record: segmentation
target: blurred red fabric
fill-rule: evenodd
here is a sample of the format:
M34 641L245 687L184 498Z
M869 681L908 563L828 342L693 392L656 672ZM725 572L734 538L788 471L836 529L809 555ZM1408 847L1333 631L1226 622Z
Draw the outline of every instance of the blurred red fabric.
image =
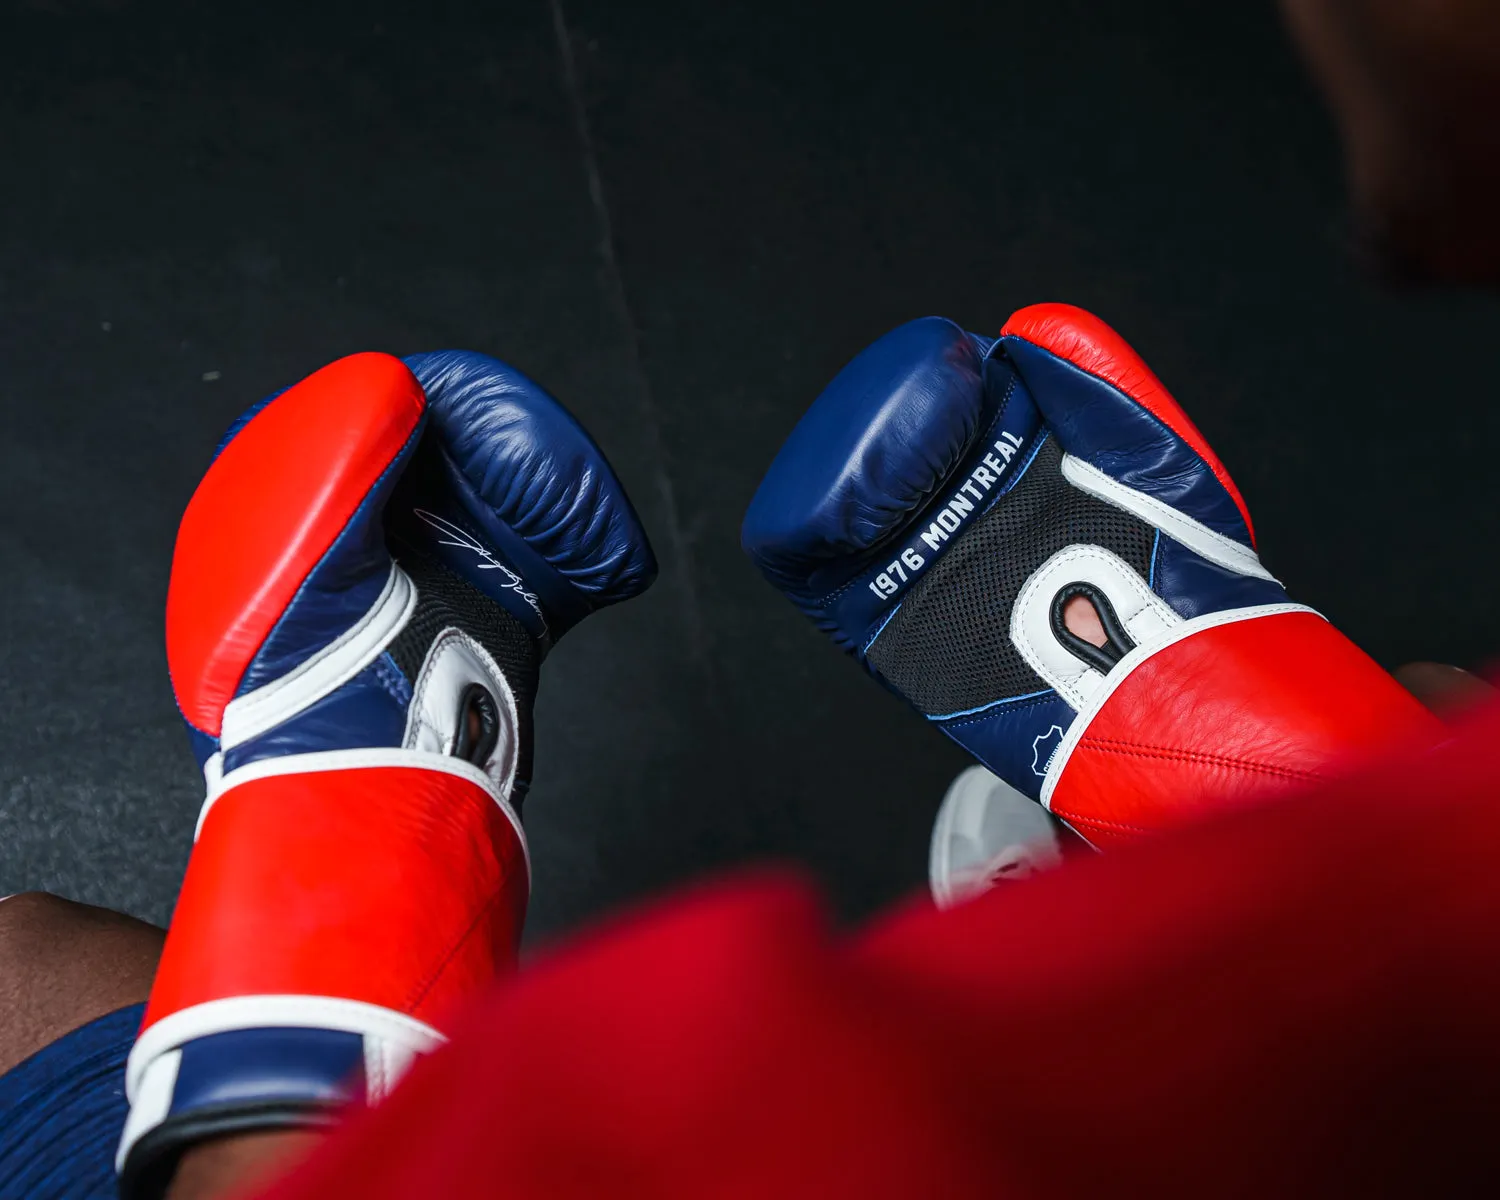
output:
M1301 797L1235 813L1002 889L947 914L915 902L853 937L832 932L813 889L792 875L754 874L708 886L612 924L531 965L472 1008L449 1047L420 1064L382 1107L360 1113L265 1197L610 1197L1232 1195L1426 1194L1492 1173L1500 1091L1500 706L1473 718L1438 749L1379 764Z

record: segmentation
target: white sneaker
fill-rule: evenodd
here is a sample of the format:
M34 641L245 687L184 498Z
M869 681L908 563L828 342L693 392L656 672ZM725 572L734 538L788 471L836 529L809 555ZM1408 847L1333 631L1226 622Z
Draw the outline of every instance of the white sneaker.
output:
M933 828L930 853L930 889L939 907L950 907L1003 883L1028 877L1061 866L1062 854L1058 825L1046 810L982 766L974 765L961 772L949 786Z

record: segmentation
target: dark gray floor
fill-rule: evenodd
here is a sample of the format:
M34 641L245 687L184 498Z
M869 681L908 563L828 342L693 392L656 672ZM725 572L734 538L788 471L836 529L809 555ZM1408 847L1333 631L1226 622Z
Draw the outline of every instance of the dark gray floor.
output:
M652 531L665 571L649 597L586 623L549 660L539 718L538 783L528 809L537 871L531 933L546 937L616 903L732 862L778 858L809 863L847 916L866 912L921 881L931 814L961 755L854 670L758 578L737 550L737 522L764 466L806 403L848 356L893 323L934 310L992 332L1014 306L1064 298L1096 309L1135 341L1222 452L1251 503L1269 565L1386 663L1419 656L1476 664L1491 654L1498 513L1489 465L1499 424L1492 367L1500 310L1491 299L1382 296L1348 261L1332 133L1264 4L957 3L617 2L192 4L184 0L7 0L0 4L0 556L10 582L1 601L0 892L39 886L165 920L184 861L200 790L165 681L160 619L174 525L218 434L238 408L347 351L465 345L504 356L549 383L606 445Z

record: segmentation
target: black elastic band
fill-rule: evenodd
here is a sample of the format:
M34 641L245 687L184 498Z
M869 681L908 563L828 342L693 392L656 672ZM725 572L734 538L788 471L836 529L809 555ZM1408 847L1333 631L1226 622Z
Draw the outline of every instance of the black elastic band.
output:
M1055 595L1051 606L1050 623L1054 635L1076 657L1102 673L1107 673L1136 645L1125 631L1106 594L1090 583L1079 581L1064 585ZM1075 597L1083 597L1093 606L1106 638L1105 646L1097 646L1068 629L1065 620L1065 607Z
M468 761L482 770L497 747L499 733L499 716L496 701L488 689L478 682L468 684L461 695L458 707L458 729L452 756ZM478 733L471 732L470 713L477 717Z

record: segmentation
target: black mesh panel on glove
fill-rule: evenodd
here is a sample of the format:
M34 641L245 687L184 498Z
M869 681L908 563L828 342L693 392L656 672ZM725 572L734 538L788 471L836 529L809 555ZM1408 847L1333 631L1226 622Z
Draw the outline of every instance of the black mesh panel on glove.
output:
M407 680L415 684L430 648L444 629L454 627L474 638L493 659L512 689L519 720L517 784L511 803L518 809L529 784L532 766L532 713L537 689L541 656L537 645L520 623L486 595L433 559L399 544L392 547L399 566L409 575L417 591L417 605L410 620L388 649Z
M1010 638L1011 612L1021 589L1036 570L1055 553L1072 544L1097 545L1114 553L1147 579L1156 530L1139 519L1072 486L1061 475L1062 450L1050 435L1017 485L950 546L910 592L867 652L868 661L924 714L935 716L964 711L1007 698L1046 690L1048 686L1021 657Z

